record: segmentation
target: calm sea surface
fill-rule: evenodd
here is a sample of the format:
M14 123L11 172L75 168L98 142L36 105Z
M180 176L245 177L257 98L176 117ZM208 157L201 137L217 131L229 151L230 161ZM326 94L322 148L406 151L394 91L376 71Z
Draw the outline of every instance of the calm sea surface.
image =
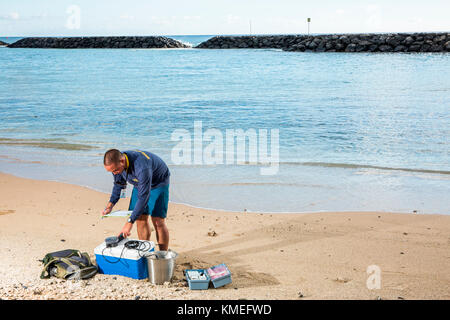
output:
M0 171L25 177L62 181L86 186L106 192L112 191L112 176L103 169L102 154L109 148L150 150L165 159L171 170L171 201L209 208L269 212L306 212L328 210L372 210L450 214L450 54L291 53L278 50L122 49L0 49ZM226 129L267 130L279 129L279 167L275 175L261 175L262 164L177 164L171 154L179 142L171 139L173 133L183 129L194 138L194 121L201 121L203 133L211 128L222 134L225 148ZM211 36L172 36L186 43L197 44ZM203 148L210 144L203 139Z

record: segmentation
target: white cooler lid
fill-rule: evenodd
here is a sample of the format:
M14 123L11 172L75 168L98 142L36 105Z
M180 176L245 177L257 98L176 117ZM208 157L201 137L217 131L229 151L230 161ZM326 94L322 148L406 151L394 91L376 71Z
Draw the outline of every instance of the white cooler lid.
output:
M94 250L94 255L101 255L118 258L120 257L125 259L138 260L143 257L145 253L144 251L140 251L133 249L129 249L124 246L126 242L130 241L134 241L137 239L128 239L128 238L121 241L116 247L112 247L108 248L106 247L106 243L104 242L98 246ZM149 251L154 251L155 246L154 242L150 241L144 241L147 243L142 245Z

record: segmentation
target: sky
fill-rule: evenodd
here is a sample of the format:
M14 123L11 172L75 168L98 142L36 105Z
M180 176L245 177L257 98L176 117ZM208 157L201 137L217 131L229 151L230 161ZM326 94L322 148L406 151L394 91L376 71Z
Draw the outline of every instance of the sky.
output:
M408 0L373 1L355 0L313 0L309 1L297 0L182 0L47 0L0 0L0 37L15 36L64 36L151 35L209 35L232 34L294 34L307 33L308 29L307 18L311 18L310 33L357 33L380 32L427 32L450 31L450 0Z

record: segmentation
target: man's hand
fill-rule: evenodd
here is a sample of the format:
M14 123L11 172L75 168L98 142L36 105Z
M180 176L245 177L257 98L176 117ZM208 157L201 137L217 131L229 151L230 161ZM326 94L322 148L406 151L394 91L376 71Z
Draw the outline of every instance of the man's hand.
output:
M113 205L110 201L102 212L102 216L104 216L110 213L111 212L114 205Z
M128 237L129 235L130 237L131 231L133 224L129 222L127 222L122 229L121 233L123 234L124 238Z

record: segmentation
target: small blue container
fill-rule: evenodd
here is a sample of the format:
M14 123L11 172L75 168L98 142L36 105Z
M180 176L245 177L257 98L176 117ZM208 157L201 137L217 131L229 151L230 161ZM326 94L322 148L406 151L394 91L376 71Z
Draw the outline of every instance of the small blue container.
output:
M214 286L214 288L216 288L224 286L232 282L231 275L231 273L225 264L219 264L219 265L209 268L206 270Z
M210 280L210 278L207 272L203 269L192 269L188 270L185 270L185 275L188 282L189 288L192 290L204 290L208 289ZM189 271L195 271L202 272L206 276L206 280L194 280L190 279L188 272Z

